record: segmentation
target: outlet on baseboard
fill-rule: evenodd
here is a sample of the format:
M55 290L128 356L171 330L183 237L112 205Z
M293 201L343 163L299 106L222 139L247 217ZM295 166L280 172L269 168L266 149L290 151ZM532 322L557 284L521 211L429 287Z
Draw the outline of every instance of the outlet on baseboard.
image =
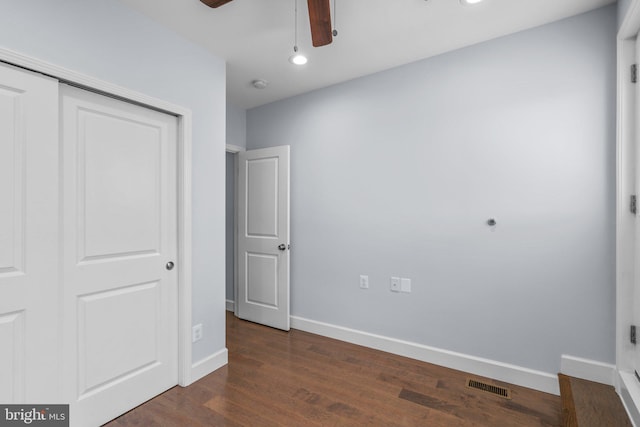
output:
M202 324L197 324L192 327L192 342L196 342L202 339L203 335L203 329Z

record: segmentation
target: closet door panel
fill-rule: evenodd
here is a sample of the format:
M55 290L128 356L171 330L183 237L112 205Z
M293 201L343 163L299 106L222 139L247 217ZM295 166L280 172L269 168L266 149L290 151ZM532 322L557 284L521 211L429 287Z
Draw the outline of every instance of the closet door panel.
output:
M83 426L100 425L177 384L178 378L177 358L178 350L177 311L178 307L177 254L177 117L65 85L61 89L62 180L63 244L64 249L63 270L64 283L63 302L65 342L63 364L65 395L71 405L72 425Z
M59 358L60 353L58 300L59 286L58 254L59 250L58 231L58 81L6 65L0 65L0 205L0 341L0 401L8 403L37 402L55 403L60 395Z
M24 139L20 132L24 126L21 122L24 118L21 109L22 93L12 88L0 87L0 150L0 197L2 201L0 205L0 273L17 273L22 272L24 241L24 227L23 220L24 212L22 198L25 192L22 178L24 173L24 159L22 154L24 149Z

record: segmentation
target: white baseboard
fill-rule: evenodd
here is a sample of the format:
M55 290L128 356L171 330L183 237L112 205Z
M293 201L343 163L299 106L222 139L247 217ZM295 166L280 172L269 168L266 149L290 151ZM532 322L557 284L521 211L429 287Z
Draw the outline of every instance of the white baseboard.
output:
M561 367L560 372L566 375L608 385L615 385L616 371L615 365L604 363L582 358L565 355L561 355Z
M635 377L634 373L618 371L619 393L624 406L631 421L634 426L640 426L640 409L637 404L640 404L640 382Z
M191 384L222 367L228 364L228 351L226 348L220 351L197 362L192 364L190 378L191 380L189 384Z
M559 387L557 375L491 360L414 343L315 321L298 317L291 316L291 327L300 330L395 354L489 378L553 394L559 395Z
M226 311L229 311L234 312L235 310L235 304L233 300L226 300Z

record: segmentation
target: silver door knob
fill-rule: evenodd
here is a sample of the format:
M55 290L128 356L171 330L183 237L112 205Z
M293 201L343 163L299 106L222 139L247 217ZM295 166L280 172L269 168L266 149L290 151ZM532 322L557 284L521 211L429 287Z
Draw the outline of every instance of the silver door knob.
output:
M175 264L173 262L169 261L168 263L167 261L166 268L168 270L172 270L174 268Z
M286 245L284 244L280 244L278 247L278 249L282 251L286 250Z

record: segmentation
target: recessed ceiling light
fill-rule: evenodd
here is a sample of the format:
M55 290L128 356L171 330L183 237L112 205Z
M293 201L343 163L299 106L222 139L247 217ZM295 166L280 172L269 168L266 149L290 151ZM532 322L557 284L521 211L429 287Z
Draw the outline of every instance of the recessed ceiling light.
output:
M479 3L483 0L460 0L460 2L464 5L470 5Z
M303 65L307 63L308 61L307 57L299 53L295 53L295 54L289 57L289 61L293 64L298 65Z
M266 80L260 79L255 79L257 80L253 80L252 83L253 87L257 89L264 89L268 86L268 82Z

